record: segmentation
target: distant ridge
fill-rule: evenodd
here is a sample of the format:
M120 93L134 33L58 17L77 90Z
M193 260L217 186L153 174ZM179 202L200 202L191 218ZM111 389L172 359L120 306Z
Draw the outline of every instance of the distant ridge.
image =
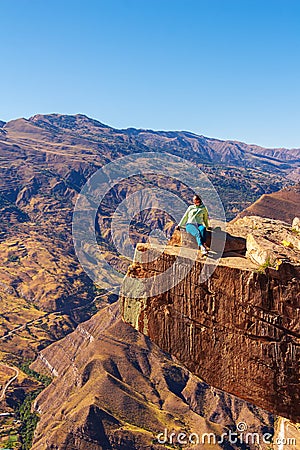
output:
M165 151L184 153L188 158L192 154L201 154L202 162L212 162L233 163L244 167L249 164L254 167L268 166L272 165L285 169L291 169L296 166L300 166L300 148L296 149L276 148L265 148L257 145L245 143L233 140L222 140L195 134L189 131L156 131L149 129L137 129L132 127L124 129L117 129L107 125L95 119L90 118L84 114L66 115L53 113L45 115L39 114L33 116L28 119L23 118L14 120L3 124L4 128L24 129L26 122L28 125L28 131L32 131L30 124L41 129L63 133L68 132L80 134L84 137L95 138L103 137L103 133L109 133L110 137L114 136L138 139L139 143L147 146L151 146L151 151L163 146Z
M14 166L24 169L24 159L29 174L29 163L33 172L39 169L48 170L50 165L55 173L64 177L66 167L79 172L76 189L86 181L86 175L83 171L87 171L89 175L102 165L119 157L142 152L166 152L181 157L194 163L204 171L216 188L223 202L228 221L233 219L238 212L245 209L263 194L277 191L284 187L300 181L300 149L287 149L281 148L269 149L236 141L224 141L195 134L188 131L157 131L131 128L117 129L82 114L68 115L54 113L45 115L37 114L28 119L22 118L5 123L0 130L0 158L8 163L14 159ZM26 176L22 171L22 175L9 182L18 190L24 185ZM5 176L12 177L9 171Z
M257 216L280 220L291 223L294 217L300 217L300 184L285 188L277 192L262 195L259 199L243 211L238 214L237 218L232 221L234 222L238 218L246 216Z
M91 118L84 114L67 115L56 113L49 114L37 114L26 119L37 124L50 123L58 127L69 129L77 129L84 125L87 126L94 126L100 128L110 129L119 132L132 133L136 134L141 133L149 133L162 135L168 137L174 137L182 133L185 137L201 139L215 144L218 143L222 144L227 143L243 147L249 147L263 154L270 153L279 155L282 151L295 152L300 158L300 148L270 147L265 147L255 144L251 144L236 140L229 139L229 140L222 139L204 136L204 135L185 130L154 130L150 128L136 128L132 127L124 128L116 128L108 125L96 119Z
M109 129L112 128L108 126L95 119L90 118L87 116L82 114L70 115L57 114L53 113L53 114L46 115L38 114L33 116L28 119L29 121L41 126L46 124L50 124L59 128L73 130L77 130L83 128L88 128L92 127Z

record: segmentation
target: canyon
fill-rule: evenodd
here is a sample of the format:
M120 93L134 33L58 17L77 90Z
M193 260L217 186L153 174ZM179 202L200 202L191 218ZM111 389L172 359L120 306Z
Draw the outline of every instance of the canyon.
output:
M123 322L118 309L117 296L106 294L104 287L95 285L81 267L74 251L72 236L72 215L79 192L91 175L104 165L120 157L141 152L164 152L185 158L201 169L215 186L223 203L227 219L244 219L238 226L244 230L235 251L239 252L239 268L234 267L233 261L238 257L228 257L223 273L216 270L225 285L233 272L257 291L250 304L260 311L257 328L237 295L231 300L234 313L239 313L239 340L248 326L247 337L261 338L261 352L253 355L276 365L265 369L284 392L284 375L286 368L294 373L297 309L297 297L292 297L290 305L283 305L281 283L288 283L292 290L298 285L285 271L285 263L276 271L277 255L266 241L263 248L256 248L258 237L254 232L255 224L242 216L260 216L291 222L299 204L297 185L291 186L299 179L300 149L267 149L234 141L222 141L183 131L119 130L80 114L73 116L50 114L0 123L0 210L1 214L0 247L1 385L6 392L1 399L1 411L9 416L0 416L1 445L5 439L5 430L15 430L16 437L25 423L12 419L21 406L33 402L32 419L35 424L39 418L32 448L152 448L163 448L157 441L157 433L165 429L200 433L212 430L220 437L223 431L234 430L240 422L246 422L251 431L276 433L281 419L264 408L270 403L252 403L245 384L233 394L218 389L219 383L211 384L192 367L170 353L171 347L159 347L145 336L131 326ZM96 224L97 241L108 261L116 261L116 266L127 280L145 272L136 260L133 265L120 259L110 231L111 217L118 206L128 195L146 186L166 188L189 203L192 193L184 183L163 176L141 177L121 183L111 191L99 209ZM174 221L150 209L132 220L131 237L135 245L148 245L151 229L160 228L169 239L175 227ZM215 320L223 318L221 310L221 288L216 302L206 290L207 305L191 298L186 306L204 314L205 321L201 325L216 326ZM273 258L275 266L267 269L273 275L257 274L257 258L266 259L266 255ZM138 328L144 320L137 310L135 316L125 311L122 296L121 306L125 319ZM242 255L250 227L253 235L251 260ZM234 336L237 332L232 317L228 317L228 330ZM291 389L286 390L285 406L296 392ZM267 322L269 346L261 334ZM172 252L164 257L170 262L178 250L174 245ZM287 257L292 253L279 243L281 253ZM189 260L191 250L187 248L181 262ZM216 327L216 335L220 340L223 336L221 327ZM272 285L279 295L274 299L270 293ZM259 288L263 296L263 310L259 304ZM226 350L235 348L227 337ZM230 288L242 289L236 279ZM162 305L158 302L156 314L161 314ZM270 281L269 292L264 286L265 280ZM208 308L212 313L213 323L209 322ZM267 376L256 389L262 389ZM283 238L292 244L292 236ZM196 260L197 269L204 263ZM268 310L269 306L275 308L272 315ZM189 343L196 331L192 328ZM279 369L280 354L284 359ZM271 229L273 225L269 223L264 226ZM238 235L232 227L231 235ZM19 376L10 382L16 372Z

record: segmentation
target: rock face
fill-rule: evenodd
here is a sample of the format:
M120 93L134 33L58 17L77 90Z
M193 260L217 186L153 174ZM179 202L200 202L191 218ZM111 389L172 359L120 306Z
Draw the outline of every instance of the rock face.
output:
M269 267L262 269L244 257L223 258L209 279L201 284L199 280L200 272L209 268L210 262L197 259L191 269L181 281L169 290L158 295L151 295L160 275L173 266L169 276L176 280L188 265L194 250L187 250L185 254L179 257L177 247L167 247L163 253L157 248L144 246L143 251L136 251L136 262L130 269L125 279L121 298L122 312L125 321L150 337L152 341L173 355L192 372L214 386L250 401L272 412L296 421L300 421L300 398L299 375L300 343L300 310L299 306L300 266L294 263L282 262L277 269ZM143 281L151 277L150 285Z
M235 430L239 422L246 423L248 432L257 432L261 436L265 433L273 434L273 416L251 404L211 387L190 372L147 338L122 321L119 312L118 303L102 310L87 322L80 324L72 334L43 350L33 366L34 370L51 372L56 378L36 399L34 406L40 415L32 450L58 449L63 450L106 450L110 449L131 450L159 450L165 448L182 448L177 440L179 433L194 434L193 445L188 439L183 448L196 450L206 448L234 450L240 448L240 444L230 444L226 439L221 443L221 434ZM207 444L207 436L202 444L203 433L215 433L216 443ZM254 450L257 446L250 441L249 449ZM263 443L260 448L267 450L269 446ZM197 435L199 439L199 446L195 444ZM170 435L173 431L175 436L170 440Z

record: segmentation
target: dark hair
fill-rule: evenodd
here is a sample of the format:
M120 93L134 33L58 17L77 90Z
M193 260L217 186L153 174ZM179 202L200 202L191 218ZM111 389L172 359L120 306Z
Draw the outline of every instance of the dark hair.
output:
M199 195L195 195L194 194L193 199L198 200L201 202L202 202L202 200L200 196Z

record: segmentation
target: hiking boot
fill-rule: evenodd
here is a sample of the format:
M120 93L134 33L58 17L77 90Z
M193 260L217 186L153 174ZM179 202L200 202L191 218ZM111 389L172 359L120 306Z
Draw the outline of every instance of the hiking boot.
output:
M208 253L208 252L204 246L202 244L199 248L201 252L202 256L209 254Z

